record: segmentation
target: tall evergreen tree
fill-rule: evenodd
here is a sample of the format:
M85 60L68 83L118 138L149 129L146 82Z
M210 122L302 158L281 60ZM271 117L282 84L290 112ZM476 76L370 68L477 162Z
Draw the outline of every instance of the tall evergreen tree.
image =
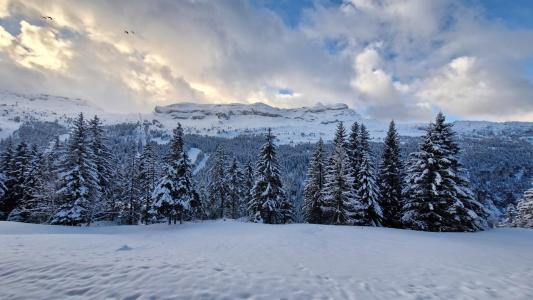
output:
M113 165L113 155L108 146L100 119L96 115L88 122L88 141L90 150L92 154L92 158L95 169L96 182L92 192L94 195L92 198L93 203L90 204L90 217L88 221L91 222L94 217L100 214L105 214L113 206L111 194L111 181L114 176Z
M155 188L156 182L157 174L154 149L154 143L148 140L139 159L139 171L138 178L139 182L140 198L142 202L142 220L145 224L149 224L154 217L151 212L152 210L152 198L151 196Z
M275 137L269 128L266 137L266 143L261 147L255 173L256 179L252 192L252 198L248 206L252 222L262 222L270 224L281 223L285 222L292 209L286 200L286 196L283 189L279 167L276 155L276 148L273 141Z
M142 215L141 207L142 207L141 197L142 193L139 177L139 154L137 152L131 156L130 162L126 168L127 180L124 187L122 200L120 204L119 217L119 222L123 224L132 225L136 225L141 221Z
M355 210L360 208L355 201L355 195L353 189L354 183L348 155L346 151L345 137L346 137L345 129L341 121L338 125L334 140L334 147L330 157L326 171L324 190L324 203L323 210L324 216L329 224L344 225L349 225L353 224L353 215Z
M45 163L44 154L39 151L36 145L32 145L29 155L29 159L26 167L27 171L24 184L24 195L18 208L20 212L20 221L34 223L39 223L44 222L49 218L47 206L52 205L49 201L50 191L46 180L51 179L47 174L47 166Z
M10 140L5 150L2 154L1 161L2 163L0 167L2 171L4 178L4 193L1 199L0 205L1 203L0 209L3 213L3 214L6 219L13 209L15 209L18 203L18 199L16 193L17 180L16 177L17 169L15 165L15 153L12 144Z
M533 188L531 188L524 192L523 198L519 202L517 206L517 214L515 222L516 226L528 228L533 228Z
M324 202L325 172L326 174L324 158L324 144L321 137L318 142L314 153L310 161L310 165L308 170L306 183L304 189L304 205L303 203L304 220L309 223L314 224L321 224L325 221L323 216L322 209Z
M416 230L437 231L472 231L483 230L486 225L486 212L482 205L474 199L468 187L468 181L459 174L463 171L457 157L459 149L453 140L453 133L451 129L451 124L446 124L443 114L439 113L434 124L430 125L417 153L412 154L409 161L407 183L405 194L407 198L403 206L402 222L408 227Z
M243 175L242 171L235 157L233 159L228 168L227 172L227 195L229 214L228 214L232 219L236 219L241 217L242 213L241 208L244 201L244 196Z
M183 217L190 207L190 203L194 198L194 188L191 173L191 164L187 154L184 149L183 132L182 126L179 122L177 127L173 132L173 136L171 142L171 149L167 161L163 177L159 181L152 195L154 208L162 215L168 218L168 224L176 223L177 219L182 223Z
M214 160L213 165L210 170L210 175L208 188L210 200L212 206L214 211L214 218L225 218L228 204L227 202L228 190L228 178L226 178L226 168L227 170L226 162L227 158L223 148L220 144L217 148L213 158Z
M60 188L57 192L60 196L59 200L61 205L51 221L51 224L78 225L84 222L90 224L92 216L91 214L92 208L90 206L94 201L95 194L93 193L98 179L91 150L90 151L86 123L82 113L80 113L77 119L74 121L68 144L59 175L60 179Z
M30 171L32 160L31 150L25 142L21 142L16 148L13 154L10 173L7 174L10 181L8 181L9 188L5 199L10 202L6 202L9 206L7 211L9 211L8 220L13 221L20 221L24 222L28 217L26 212L24 212L25 203L23 203L29 199L29 190L26 185L29 180Z
M379 203L378 187L376 181L376 176L371 157L369 152L365 152L361 159L360 166L360 170L358 175L359 187L356 193L357 197L356 198L358 203L354 218L354 222L356 225L375 226L382 226L383 214L382 209Z
M400 157L400 151L398 135L396 130L394 121L391 121L389 127L384 143L384 147L379 172L379 191L380 201L383 211L383 225L388 227L401 228L401 219L403 180L402 176L403 172L403 166Z
M351 127L350 134L348 140L348 145L347 152L349 159L352 172L351 174L354 179L354 188L353 186L354 191L357 191L359 187L357 179L359 174L360 168L360 163L363 155L361 145L361 129L358 123L354 122Z

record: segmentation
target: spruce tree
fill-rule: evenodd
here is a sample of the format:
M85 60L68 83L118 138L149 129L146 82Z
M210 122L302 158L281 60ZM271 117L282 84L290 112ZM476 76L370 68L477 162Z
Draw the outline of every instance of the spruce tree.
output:
M284 223L289 216L292 208L286 200L281 180L281 176L276 155L276 148L273 141L275 137L269 128L266 137L266 143L261 147L255 173L256 180L252 189L252 198L248 206L250 214L251 220L255 222L263 222L269 224Z
M533 188L532 188L524 192L522 199L519 202L517 206L517 214L515 223L517 227L533 228Z
M88 141L90 150L92 154L92 158L95 169L96 182L92 192L94 195L91 199L95 202L90 204L90 214L89 223L96 216L110 210L112 206L111 185L111 181L114 176L113 165L113 156L108 146L100 119L96 115L89 121L88 128Z
M376 181L376 176L371 157L369 152L364 152L360 162L360 168L358 176L359 187L356 193L357 208L354 215L354 222L357 225L372 226L382 226L383 214L382 209L379 203L378 187Z
M18 144L15 150L12 150L9 144L2 157L5 180L4 184L6 188L6 191L2 199L2 209L6 217L15 217L15 221L19 221L19 210L15 211L11 216L13 210L17 209L21 203L21 201L25 195L24 183L26 180L27 170L27 166L29 159L29 154L27 144L23 142Z
M160 214L167 217L169 225L174 221L174 225L179 218L180 224L190 207L190 203L194 198L194 188L191 173L191 165L187 154L184 149L183 132L182 126L179 122L178 125L173 131L173 136L171 142L171 148L167 160L163 176L159 181L152 195L154 208Z
M141 205L142 207L141 197L142 193L139 178L139 154L137 152L131 156L130 162L126 168L127 180L120 206L119 215L119 223L130 225L137 225L140 221L142 216Z
M213 165L208 173L210 174L208 188L210 200L212 206L214 211L214 218L225 218L228 204L226 200L228 195L228 178L226 178L226 160L227 158L223 148L220 144L217 148L213 158Z
M361 130L359 125L356 121L352 125L348 141L348 145L347 152L349 159L350 163L350 167L352 171L352 176L354 179L354 191L357 191L359 187L357 179L360 169L359 165L363 155L361 145Z
M21 215L21 222L40 223L46 221L48 218L47 206L50 205L49 201L49 195L46 181L47 177L47 167L45 164L44 156L38 149L36 145L32 145L26 169L27 169L27 173L25 177L24 187L25 193L18 208Z
M394 121L391 121L389 127L384 143L384 147L379 172L379 193L380 201L383 211L383 225L387 227L400 228L401 226L401 219L403 180L402 176L403 172L403 166L400 157L400 151L398 135L396 130Z
M151 196L155 188L157 175L154 148L154 143L148 140L139 159L139 168L138 181L140 193L140 198L142 202L142 220L145 224L149 224L154 217L151 213L152 209L152 198Z
M62 163L59 175L60 179L60 189L57 191L61 205L51 221L51 224L78 225L84 222L90 225L92 216L91 213L95 195L94 192L98 179L89 142L85 119L81 112L78 117L74 122L72 131L70 135L66 153Z
M12 193L15 182L14 177L15 168L13 159L14 155L12 143L11 139L9 139L6 148L2 154L0 158L0 174L2 174L2 195L0 195L0 219L7 218L10 212L15 208L16 204L16 199L14 198Z
M228 215L233 219L238 219L242 213L241 208L244 201L244 196L243 175L242 171L235 157L233 159L228 168L227 172L227 196L229 213Z
M324 219L322 211L322 207L324 206L324 202L325 172L326 174L324 159L324 144L321 137L318 142L314 153L311 159L307 175L307 178L304 189L304 197L303 210L305 222L313 224L320 224L324 223Z
M345 129L342 122L339 122L334 140L334 147L330 157L326 171L324 191L324 201L323 212L327 224L346 225L353 225L353 215L355 210L360 208L355 201L355 195L353 189L353 179L348 156L346 151L345 136L346 136Z
M483 206L473 198L472 194L468 187L468 181L460 175L463 170L457 156L459 149L453 138L453 132L450 124L445 123L444 116L439 112L435 123L430 124L420 146L419 151L411 155L408 166L407 186L405 191L406 199L403 208L402 221L406 227L418 230L433 231L474 231L483 230L486 225L486 212Z

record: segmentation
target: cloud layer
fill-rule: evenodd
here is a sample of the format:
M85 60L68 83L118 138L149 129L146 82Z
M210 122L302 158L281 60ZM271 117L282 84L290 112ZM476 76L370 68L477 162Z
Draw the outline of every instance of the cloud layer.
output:
M522 69L533 59L533 30L512 28L486 17L482 7L461 5L453 1L400 0L396 1L351 0L339 4L318 0L311 6L304 9L296 26L287 24L278 13L263 6L245 1L167 0L144 1L2 0L0 8L0 88L24 91L43 92L87 98L112 111L136 111L149 109L155 105L181 101L206 102L261 102L284 107L343 102L374 118L409 120L425 120L437 110L443 110L457 118L501 120L533 120L533 84Z

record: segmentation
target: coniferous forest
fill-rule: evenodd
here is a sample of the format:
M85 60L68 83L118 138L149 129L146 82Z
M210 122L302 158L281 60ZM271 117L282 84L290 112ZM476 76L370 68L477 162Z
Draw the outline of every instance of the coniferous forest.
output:
M275 132L270 130L263 136L226 139L186 135L178 122L168 143L156 143L156 133L133 134L143 128L138 124L124 124L105 127L97 116L87 120L81 112L73 122L68 134L51 135L48 140L32 143L19 138L24 132L25 126L13 137L2 142L0 181L0 209L3 219L22 222L78 226L88 226L98 221L128 225L166 222L170 224L211 219L231 219L272 224L301 223L390 227L429 231L479 231L496 225L495 203L483 197L483 188L472 189L472 174L462 163L465 152L459 145L452 126L441 113L427 126L425 135L411 144L402 143L392 120L383 143L373 143L364 124L339 122L331 143L304 144L290 147L276 145ZM510 226L532 227L531 190L530 189L516 205L511 199L501 223ZM191 162L191 151L202 148L203 167ZM302 165L308 170L301 172Z

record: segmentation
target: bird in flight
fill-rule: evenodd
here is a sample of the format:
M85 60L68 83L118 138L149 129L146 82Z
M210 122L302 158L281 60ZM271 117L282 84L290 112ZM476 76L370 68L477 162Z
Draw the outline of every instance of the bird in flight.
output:
M50 20L53 21L53 18L49 16L42 16L41 18L46 20Z
M124 33L127 34L135 34L135 32L131 30L130 31L126 30L124 30Z

